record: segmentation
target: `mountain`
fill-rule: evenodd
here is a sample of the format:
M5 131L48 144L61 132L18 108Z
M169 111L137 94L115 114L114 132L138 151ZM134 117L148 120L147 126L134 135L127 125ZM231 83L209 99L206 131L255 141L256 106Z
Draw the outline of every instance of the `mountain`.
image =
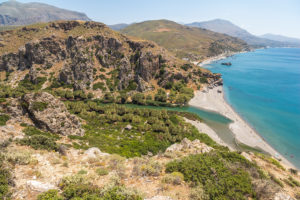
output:
M121 33L128 35L153 41L169 50L170 51L180 58L187 58L193 61L198 61L207 57L214 56L224 53L229 52L234 52L241 51L249 49L248 45L243 41L237 38L203 29L185 26L179 24L172 21L164 20L155 20L151 21L147 21L133 24L121 30Z
M286 44L281 42L263 38L258 37L239 27L235 25L229 21L221 19L215 19L215 20L200 22L196 22L185 25L192 27L195 27L207 29L216 32L226 34L231 36L236 37L245 41L250 45L256 47L264 47L268 46L273 47L280 47L288 45Z
M90 19L83 13L62 9L49 5L41 3L22 3L12 0L0 4L0 25L24 25L36 23L41 22L46 22L60 20L78 20L89 21Z
M178 58L154 42L138 39L130 38L110 29L102 23L75 20L34 24L0 32L0 199L56 200L85 199L121 199L125 200L164 199L291 199L297 195L300 178L297 170L289 168L271 156L263 154L261 150L245 145L236 151L229 149L220 140L215 141L202 131L207 130L213 133L198 115L179 107L187 104L194 95L194 90L222 85L220 74L215 74Z
M269 33L267 34L265 34L261 36L260 37L276 41L287 43L293 44L297 44L300 45L300 39L296 38L288 37L280 35L277 35Z
M125 28L131 24L121 23L120 24L108 25L112 30L114 30L118 31Z

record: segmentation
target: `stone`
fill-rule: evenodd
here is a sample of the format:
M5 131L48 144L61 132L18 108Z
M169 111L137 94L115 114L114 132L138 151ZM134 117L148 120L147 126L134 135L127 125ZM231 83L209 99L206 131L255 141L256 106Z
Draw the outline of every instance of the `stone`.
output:
M83 153L88 157L86 158L97 158L99 156L106 156L110 154L106 153L101 152L101 150L97 149L99 148L93 147L91 148L90 148Z
M127 130L131 130L132 129L132 125L128 124L125 128Z
M287 194L286 194L282 192L278 192L280 193L276 193L274 199L275 200L294 200L292 197Z
M53 185L48 183L44 183L34 180L30 180L26 182L27 187L32 190L39 192L45 192L51 189L57 189L57 187Z

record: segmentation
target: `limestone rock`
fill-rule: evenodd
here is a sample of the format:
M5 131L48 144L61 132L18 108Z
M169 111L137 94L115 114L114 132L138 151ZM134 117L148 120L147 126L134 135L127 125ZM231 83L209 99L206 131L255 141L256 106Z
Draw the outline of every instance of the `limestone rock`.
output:
M186 151L186 150L191 152L192 153L205 153L210 152L213 148L206 145L207 144L202 143L197 139L193 141L188 140L190 139L185 138L180 142L182 143L176 143L172 145L166 149L166 152L171 152Z
M83 153L88 157L86 158L97 158L99 156L105 156L109 155L108 153L104 153L99 150L99 149L95 147L91 147L93 148L90 148Z
M282 192L278 192L280 193L276 193L274 199L275 200L294 200L292 197Z
M22 99L24 105L25 105L30 117L36 126L44 130L63 135L80 135L80 136L84 135L84 131L81 127L80 119L75 116L69 113L66 108L64 104L59 100L50 94L45 92L35 93L26 94Z
M26 182L27 187L32 190L39 192L45 192L51 189L57 189L57 187L53 185L48 183L44 183L34 180L30 180Z

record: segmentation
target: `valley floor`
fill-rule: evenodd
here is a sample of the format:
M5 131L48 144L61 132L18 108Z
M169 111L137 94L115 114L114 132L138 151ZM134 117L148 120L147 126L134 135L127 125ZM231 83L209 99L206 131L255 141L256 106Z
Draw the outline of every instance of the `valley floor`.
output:
M233 121L229 126L229 127L234 134L237 141L252 147L258 148L263 150L269 153L274 157L282 160L282 163L288 167L294 167L292 163L291 163L285 158L281 155L265 141L263 139L246 121L241 118L229 104L225 101L223 93L223 87L219 86L212 89L208 89L203 91L197 91L194 98L188 103L193 106L213 111L217 112L227 117Z

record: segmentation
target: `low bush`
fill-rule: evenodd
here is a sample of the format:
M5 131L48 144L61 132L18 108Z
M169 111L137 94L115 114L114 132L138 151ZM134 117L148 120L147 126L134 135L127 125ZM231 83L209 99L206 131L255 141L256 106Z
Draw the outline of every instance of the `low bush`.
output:
M203 154L199 155L191 155L180 160L173 161L167 164L166 168L166 172L170 173L175 172L181 172L184 176L184 180L191 183L194 187L195 186L203 185L203 189L210 199L248 199L248 197L255 198L255 193L252 187L250 175L242 168L248 168L253 166L251 163L237 153L227 152L211 152ZM228 168L228 165L237 166L233 168Z
M189 194L190 200L208 200L210 199L208 195L205 192L202 185L200 185L196 187L191 189L190 196Z
M280 162L273 158L267 155L260 153L256 152L255 155L263 160L264 160L274 165L280 169L284 170L285 172L285 168L280 164Z
M0 126L2 126L6 125L6 123L10 118L8 115L4 114L0 114Z
M108 175L109 171L107 169L103 168L98 168L97 170L96 168L96 172L99 176L103 176Z
M32 135L34 136L26 137L17 141L18 144L23 145L30 146L35 149L41 149L51 151L58 151L58 146L54 139L52 138L47 137L43 135Z
M48 191L43 193L39 195L38 194L37 200L64 200L64 198L59 194L57 190L55 190L51 189L53 190L48 190Z
M13 185L13 182L11 173L6 167L4 164L4 158L2 154L0 152L0 199L10 199L10 186Z
M160 164L157 162L150 159L148 159L136 158L134 161L134 167L133 165L132 175L137 176L158 176L161 174L162 168L161 164Z
M32 105L32 109L35 111L40 111L41 112L45 110L46 108L47 110L48 103L44 102L33 102Z
M183 182L184 178L183 174L179 172L174 172L170 174L167 174L163 177L162 182L164 183L176 185L180 185Z

